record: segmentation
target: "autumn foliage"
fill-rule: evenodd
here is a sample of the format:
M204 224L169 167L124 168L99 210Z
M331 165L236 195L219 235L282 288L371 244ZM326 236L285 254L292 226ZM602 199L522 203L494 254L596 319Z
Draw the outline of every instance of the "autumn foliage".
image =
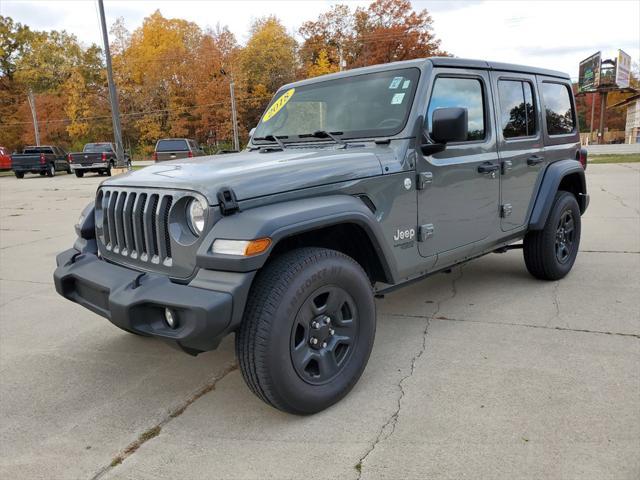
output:
M132 32L127 31L121 18L109 29L115 79L118 89L125 148L137 156L147 157L158 138L170 136L194 138L214 151L218 148L228 148L232 135L229 84L233 78L238 108L241 140L246 140L273 94L281 85L299 79L367 65L445 54L434 33L432 20L427 11L414 12L408 0L375 0L369 7L352 10L348 5L335 5L315 20L306 22L299 28L297 40L275 16L257 19L252 26L248 40L243 47L226 27L203 30L197 24L180 19L167 19L158 11L143 20L143 24ZM12 150L34 142L31 114L27 101L27 92L32 91L35 97L42 141L75 149L89 141L105 141L113 138L103 55L98 45L83 47L74 36L63 31L39 32L0 15L0 144Z

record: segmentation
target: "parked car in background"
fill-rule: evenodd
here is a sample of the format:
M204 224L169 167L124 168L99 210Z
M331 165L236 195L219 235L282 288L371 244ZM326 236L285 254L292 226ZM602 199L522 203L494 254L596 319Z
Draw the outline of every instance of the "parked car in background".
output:
M88 143L84 145L82 152L68 153L68 161L76 176L80 178L87 172L94 172L100 175L106 174L107 176L111 176L111 169L116 166L117 158L114 144L107 142L101 142L97 143ZM125 164L130 165L130 159L129 155L125 153Z
M11 165L12 165L9 150L4 147L0 146L0 171L9 170L11 169Z
M158 140L153 156L153 160L157 162L164 161L201 156L205 155L205 153L198 143L194 140L185 138L168 138Z
M23 153L11 155L11 165L16 177L20 179L24 177L25 173L30 173L44 175L53 177L57 171L64 171L71 174L70 168L67 162L67 154L64 149L56 146L29 146L24 148Z

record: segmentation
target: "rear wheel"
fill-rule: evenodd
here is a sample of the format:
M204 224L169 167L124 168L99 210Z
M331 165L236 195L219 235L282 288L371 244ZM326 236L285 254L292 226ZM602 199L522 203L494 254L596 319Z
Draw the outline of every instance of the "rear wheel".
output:
M56 173L55 165L54 164L50 164L48 167L46 174L49 177L54 177Z
M265 402L281 410L296 414L311 414L323 410L343 398L355 384L364 370L372 348L375 334L375 307L370 281L358 263L340 252L319 248L304 248L291 251L273 259L257 275L251 290L240 329L236 334L236 351L243 376L250 389Z
M578 253L581 231L581 219L579 207L574 195L565 191L559 191L556 195L553 206L543 229L539 231L531 231L525 236L523 248L525 263L529 272L536 278L547 280L559 280L568 274L574 263Z
M75 170L75 176L79 178L82 178L84 175L84 171L79 170Z
M19 179L23 179L24 177L24 173L22 172L14 172L15 176Z

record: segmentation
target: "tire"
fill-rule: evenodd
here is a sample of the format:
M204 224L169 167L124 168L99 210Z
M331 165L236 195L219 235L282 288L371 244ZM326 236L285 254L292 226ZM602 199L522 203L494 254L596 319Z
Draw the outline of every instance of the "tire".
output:
M47 172L41 171L39 172L38 172L40 176L44 176L47 175Z
M24 173L22 172L14 172L16 178L19 179L23 179L24 177Z
M236 352L243 377L252 392L268 404L283 411L301 415L312 414L325 409L343 398L355 385L365 368L373 346L376 320L375 305L370 281L360 265L349 257L337 251L320 248L301 248L286 253L271 260L257 275L250 291L242 323L236 335Z
M98 170L98 175L101 176L103 176L105 173L105 171L101 170L99 172Z
M84 175L84 171L79 170L75 170L74 172L76 177L78 178L82 178Z
M558 280L566 276L572 267L578 254L581 231L581 219L579 206L574 195L565 191L558 191L555 197L553 205L543 229L539 231L531 231L525 236L523 250L525 263L530 274L539 279L546 280Z
M56 173L55 166L54 164L50 164L47 169L46 174L49 177L54 177Z
M108 167L105 171L105 172L107 176L111 176L112 174L111 169L114 167L113 162L109 162L109 166Z

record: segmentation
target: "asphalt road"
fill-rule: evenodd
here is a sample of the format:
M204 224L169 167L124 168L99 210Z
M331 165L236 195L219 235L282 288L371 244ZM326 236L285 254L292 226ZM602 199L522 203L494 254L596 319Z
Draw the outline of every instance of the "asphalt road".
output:
M218 350L193 358L153 340L126 334L99 317L55 295L51 280L55 254L73 244L73 225L82 207L91 200L101 177L0 178L0 478L87 479L95 478L372 479L639 479L640 468L640 164L590 166L588 172L591 206L584 219L582 249L571 275L559 282L539 282L527 275L520 251L484 257L450 273L433 276L378 301L378 333L369 366L351 394L331 409L311 417L292 417L268 407L250 393L236 367L231 337Z

